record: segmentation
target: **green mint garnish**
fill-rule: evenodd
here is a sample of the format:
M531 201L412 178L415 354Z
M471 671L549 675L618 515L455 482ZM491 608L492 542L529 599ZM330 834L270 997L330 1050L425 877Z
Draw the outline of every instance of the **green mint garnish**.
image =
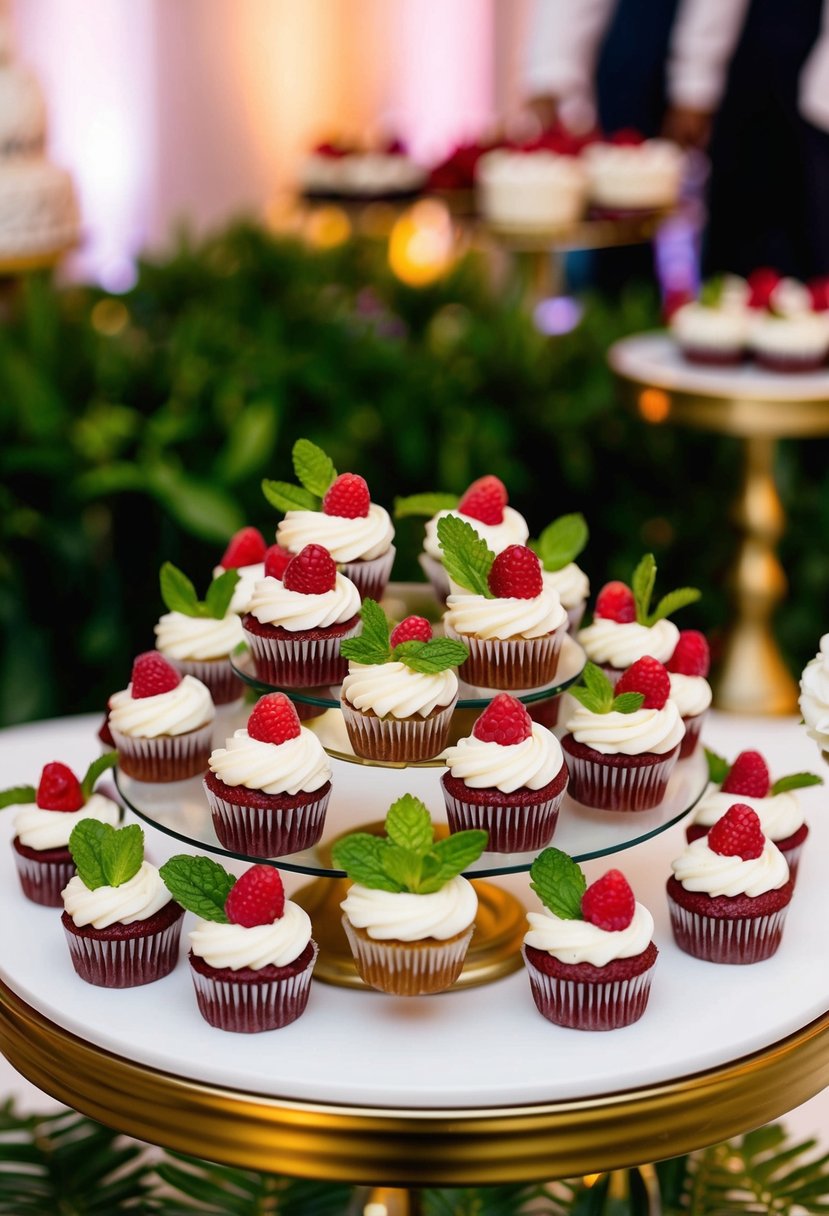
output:
M340 652L343 657L361 664L372 665L388 662L391 657L390 638L390 624L380 605L370 598L363 601L359 614L362 622L362 629L359 635L341 643Z
M614 711L626 714L634 712L643 706L644 694L636 692L629 692L615 695L614 686L600 667L588 661L582 673L582 681L580 685L569 688L568 692L592 713L605 714Z
M306 439L300 438L295 443L292 450L292 459L294 471L301 485L312 494L322 499L326 492L337 476L337 471L330 457L319 447Z
M136 824L118 829L92 818L79 821L70 834L69 848L79 876L88 889L93 890L103 886L117 887L129 881L141 868L144 851L144 832Z
M169 561L163 564L160 573L160 586L162 599L166 607L171 611L195 618L223 619L227 614L233 593L240 576L237 570L233 569L226 570L210 584L204 601L199 601L193 582L180 570Z
M171 857L159 870L161 877L174 900L187 910L193 912L202 919L222 923L229 923L225 908L227 898L236 881L235 877L227 872L220 864L204 856L182 855Z
M671 591L660 599L654 611L649 610L655 584L657 568L653 554L645 554L633 573L632 588L636 605L636 619L639 624L650 627L684 607L700 599L701 594L698 589L687 587Z
M280 512L285 513L292 510L302 510L319 511L321 504L321 499L303 488L286 482L263 479L261 485L263 493L267 501Z
M98 778L106 771L114 767L118 761L118 751L111 751L100 756L90 764L81 782L81 792L86 803L92 794Z
M823 784L823 778L815 774L804 772L787 775L775 781L771 787L770 794L775 795L785 792Z
M470 524L453 515L448 515L439 519L437 525L438 540L443 553L443 564L449 578L472 593L489 598L494 598L488 584L488 575L495 557L485 542L475 531Z
M336 842L331 850L334 864L345 871L352 880L373 889L420 894L435 893L476 860L484 850L488 837L484 830L470 830L456 833L441 841L434 841L434 828L428 810L420 800L406 793L390 807L385 823L386 838L360 833L351 834Z
M396 497L394 501L394 515L397 519L412 516L422 516L431 517L443 510L452 510L458 507L459 496L447 493L433 492L425 492L405 497Z
M0 792L0 810L12 805L22 805L36 802L36 787L29 785L23 786L13 787Z
M429 674L436 674L449 669L458 667L468 659L469 651L463 643L444 638L437 638L427 641L412 640L402 643L395 647L392 653L392 659L401 662L412 671Z
M614 697L611 710L625 714L629 714L634 712L641 708L645 698L643 693L636 692L626 692Z
M531 546L540 558L545 571L555 572L562 569L576 558L582 551L587 543L589 534L586 522L583 515L577 512L559 517L545 528L538 539Z
M699 301L703 306L711 308L716 308L720 306L723 294L724 286L724 276L715 276L702 284L699 295Z
M579 866L570 856L556 848L550 847L539 854L530 868L531 887L538 895L545 907L561 919L583 919L581 909L582 897L586 889L586 880Z
M722 785L726 778L731 767L726 759L707 748L704 749L708 768L709 781L717 785Z

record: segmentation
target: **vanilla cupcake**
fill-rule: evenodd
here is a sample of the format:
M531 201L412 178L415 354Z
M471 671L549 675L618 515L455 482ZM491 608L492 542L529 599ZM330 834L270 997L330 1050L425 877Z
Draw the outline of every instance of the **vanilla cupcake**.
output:
M194 676L207 686L216 705L226 704L242 697L243 686L231 667L230 655L245 640L240 618L231 608L231 601L240 577L236 570L228 570L210 583L204 602L198 601L193 583L171 563L162 565L160 580L162 598L169 611L162 616L155 627L156 648L181 674Z
M747 312L730 311L716 303L703 300L688 303L678 309L670 318L670 330L683 356L688 362L705 366L728 367L737 365L743 360L748 344L750 329L750 319Z

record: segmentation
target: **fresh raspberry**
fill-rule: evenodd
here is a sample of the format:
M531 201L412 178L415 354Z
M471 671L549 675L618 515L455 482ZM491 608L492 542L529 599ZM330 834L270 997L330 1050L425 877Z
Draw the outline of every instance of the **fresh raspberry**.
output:
M141 699L161 694L175 689L181 683L181 675L158 651L148 651L137 656L133 665L131 679L131 694L134 699Z
M644 693L643 709L662 709L670 696L670 681L666 668L653 657L645 656L632 664L622 675L617 682L615 689L615 695L632 692Z
M280 744L288 740L299 736L301 731L300 721L294 705L284 693L276 692L261 697L257 702L248 720L247 730L250 737L266 743Z
M327 549L317 544L309 544L290 560L284 570L282 578L284 588L303 594L322 594L334 589L337 570L335 563Z
M510 545L496 556L488 574L488 585L493 595L498 598L507 598L530 599L540 595L543 588L541 566L537 555L527 547L519 545Z
M476 721L473 728L473 736L483 742L494 742L503 746L518 744L529 738L532 732L532 721L524 705L515 697L507 693L499 693L493 699Z
M750 291L748 306L753 309L763 310L768 309L773 292L781 280L780 274L776 270L766 267L757 269L749 275L747 280Z
M768 767L763 757L757 751L744 751L739 754L730 769L721 787L722 792L757 798L764 798L768 795L771 783Z
M262 563L267 545L261 532L254 527L244 527L233 535L219 564L225 569L235 569L246 566Z
M745 804L735 803L726 812L711 828L707 837L708 847L717 854L727 856L740 856L744 861L761 857L765 844L765 838L761 828L759 817L753 809Z
M109 720L109 714L107 711L101 726L97 732L97 736L100 742L109 749L115 749L115 742L111 732Z
M605 931L620 931L625 929L631 924L635 911L635 899L634 894L625 876L617 869L612 869L589 886L582 897L581 910L585 920Z
M427 642L432 639L432 627L428 620L420 616L412 615L400 622L393 630L390 637L390 645L392 649L401 643L415 640Z
M487 525L496 525L503 522L504 509L508 501L507 491L500 479L493 475L487 475L472 482L458 503L458 511L463 514Z
M636 604L632 590L624 583L618 580L609 582L603 586L598 595L594 611L594 616L620 623L630 623L636 621Z
M645 142L645 137L638 129L631 127L627 127L618 130L611 135L609 142L615 146L627 147L639 146Z
M225 911L231 923L247 927L270 924L283 916L285 904L285 892L280 875L274 867L262 864L253 866L238 878L225 901Z
M43 767L36 795L36 803L39 808L52 811L75 812L85 805L80 783L70 768L59 762L52 762Z
M368 517L370 505L370 495L367 483L361 476L351 473L343 473L336 478L327 491L322 502L322 512L327 515L353 519Z
M272 544L264 553L264 571L266 576L281 580L285 570L293 555L288 550L277 544Z
M812 309L816 312L825 312L829 310L829 276L825 276L812 280L807 286L811 297Z
M688 676L704 677L708 675L710 667L710 651L707 640L701 632L694 630L685 630L680 632L678 641L673 654L666 665L667 671Z

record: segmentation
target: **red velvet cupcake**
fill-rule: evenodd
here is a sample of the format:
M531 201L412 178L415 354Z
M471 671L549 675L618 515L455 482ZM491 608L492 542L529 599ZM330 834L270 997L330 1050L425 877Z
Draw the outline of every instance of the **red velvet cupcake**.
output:
M688 630L680 632L675 651L666 665L670 678L670 697L677 705L686 731L680 746L679 759L686 758L694 753L698 745L702 728L712 701L712 690L706 678L710 667L710 652L706 638L699 631Z

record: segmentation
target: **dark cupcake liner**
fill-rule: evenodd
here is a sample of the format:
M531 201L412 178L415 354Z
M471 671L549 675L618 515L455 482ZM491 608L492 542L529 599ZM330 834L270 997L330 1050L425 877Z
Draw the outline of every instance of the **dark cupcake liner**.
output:
M341 709L348 736L355 754L368 759L396 763L409 763L431 759L444 750L448 743L452 717L457 699L456 695L450 704L423 718L419 716L399 719L391 717L381 718L355 708L343 697Z
M169 974L176 966L184 910L174 904L168 904L146 922L137 921L129 925L116 925L108 929L96 930L88 926L82 928L76 927L65 911L62 920L73 965L79 977L92 985L111 988L124 988L138 986L158 980ZM160 923L160 927L148 931L146 927Z
M728 918L708 916L680 905L669 894L668 898L672 929L676 943L682 950L692 956L709 962L725 964L750 964L762 961L772 956L780 945L788 905L763 915L755 917Z
M469 651L469 658L460 666L458 674L467 684L482 688L512 690L540 687L553 681L557 670L560 652L567 629L566 621L552 633L533 639L480 639L471 635L459 633L448 624L443 625L446 637L463 643Z
M181 660L165 655L168 661L183 675L193 676L208 687L215 706L229 704L243 696L245 686L232 669L229 658L206 660Z
M190 956L191 973L198 1006L203 1017L210 1025L222 1030L239 1033L257 1033L283 1028L299 1018L307 1006L313 970L318 952L316 943L311 941L312 957L302 970L277 978L263 978L227 979L225 970L210 974L216 970Z
M356 585L362 599L370 598L379 601L382 597L389 580L397 549L392 545L387 552L371 560L359 560L341 564L340 569L342 574Z
M274 637L254 632L245 625L247 617L243 621L247 643L253 658L256 675L261 681L285 688L308 688L341 683L348 671L348 661L340 656L340 642L357 635L361 625L356 618L353 626L332 636L316 637Z
M231 801L217 794L205 780L204 786L217 837L224 847L236 852L259 857L277 857L307 849L317 843L322 834L331 791L330 781L323 789L323 794L312 793L299 796L275 796L271 806L254 805ZM240 786L239 793L243 797L245 792Z
M585 805L599 809L622 812L633 812L653 809L663 800L668 781L678 759L679 745L664 755L646 753L636 756L626 756L616 753L605 755L575 741L571 733L561 739L570 775L570 796Z
M36 851L20 844L19 838L15 837L12 841L17 872L24 895L33 902L48 907L63 907L62 892L75 873L75 866L68 848L45 850L38 855Z
M684 759L690 756L696 751L699 741L703 724L708 715L708 709L699 714L682 718L685 729L685 734L680 742L679 759Z
M539 1012L550 1021L558 1025L576 1030L603 1031L618 1029L636 1022L644 1013L649 999L653 970L653 965L638 974L608 982L568 979L545 973L533 964L525 946L522 950L533 998Z
M119 768L124 774L137 780L151 783L168 782L188 779L200 774L206 769L212 745L213 724L211 720L208 724L181 735L164 735L153 738L141 738L123 734L110 723L111 730L119 756Z
M525 802L509 794L501 794L501 802L476 800L476 790L466 787L464 797L457 796L448 786L446 773L441 781L450 833L470 829L482 829L488 832L487 852L508 853L539 851L549 844L555 832L560 808L568 782L566 766L560 775L544 789L551 794L537 802Z

